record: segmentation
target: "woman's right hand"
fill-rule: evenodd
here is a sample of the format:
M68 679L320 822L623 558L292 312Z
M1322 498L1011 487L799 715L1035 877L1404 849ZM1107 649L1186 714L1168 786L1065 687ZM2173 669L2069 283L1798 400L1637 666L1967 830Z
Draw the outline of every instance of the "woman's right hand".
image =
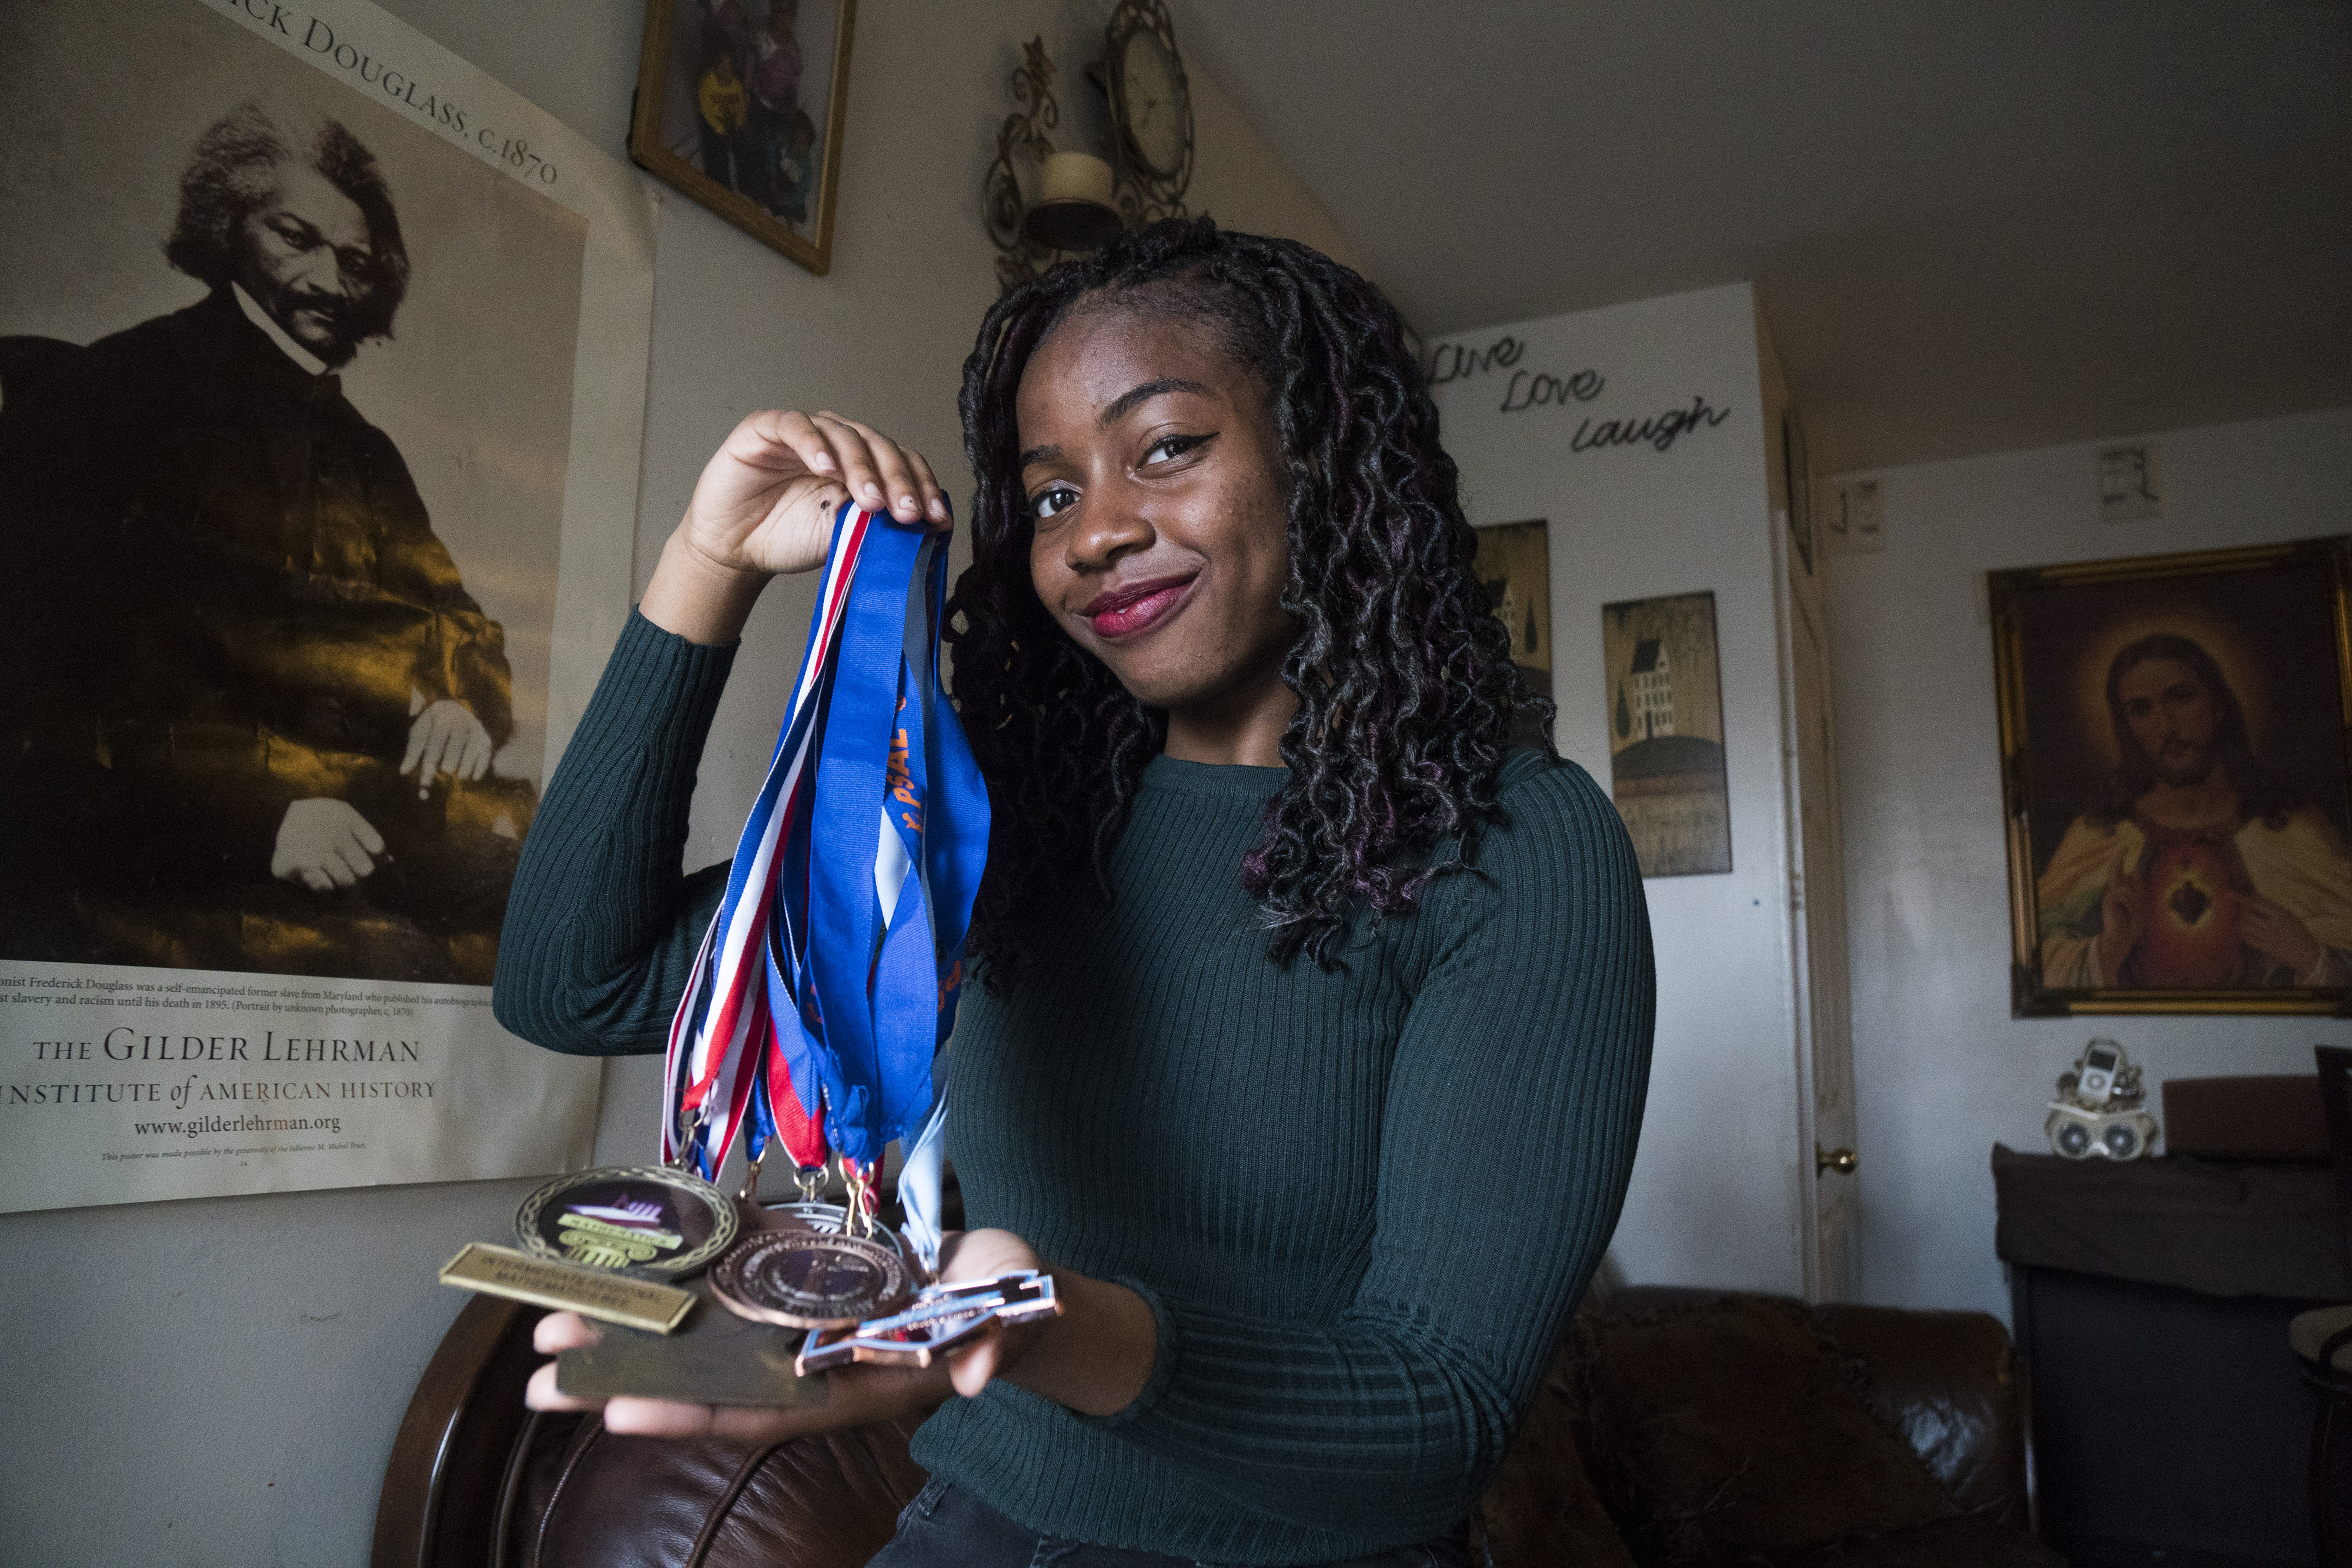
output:
M832 413L765 411L743 419L707 465L685 516L667 541L638 609L653 623L698 644L728 644L738 638L763 584L775 574L812 570L826 559L834 513L847 497L904 522L947 528L951 517L947 498L923 456L856 421Z
M736 427L705 467L678 531L684 541L716 568L735 573L769 575L806 571L822 564L827 554L833 515L845 498L908 524L925 521L942 528L950 522L949 502L923 455L864 424L834 413L767 411L750 415Z
M551 1361L536 1369L526 1386L525 1404L535 1410L597 1412L607 1429L617 1435L677 1437L715 1437L772 1444L808 1433L863 1425L932 1409L954 1394L949 1364L943 1360L928 1368L857 1365L824 1373L826 1397L821 1405L787 1407L715 1406L627 1396L604 1399L565 1395L556 1387L556 1364ZM558 1312L542 1318L534 1330L534 1348L545 1356L599 1343L598 1326L574 1313Z

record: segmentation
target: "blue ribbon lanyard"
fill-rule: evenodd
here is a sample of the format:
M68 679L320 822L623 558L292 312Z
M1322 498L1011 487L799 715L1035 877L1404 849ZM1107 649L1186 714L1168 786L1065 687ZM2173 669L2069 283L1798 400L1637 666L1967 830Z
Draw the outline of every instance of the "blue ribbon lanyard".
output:
M755 1164L776 1138L806 1173L838 1156L855 1190L865 1194L887 1142L911 1135L899 1182L908 1239L926 1269L936 1271L945 1092L933 1092L932 1061L953 1028L971 909L984 862L989 817L985 788L939 677L940 638L945 613L947 536L845 505L838 516L791 711L739 842L726 888L670 1031L662 1147L665 1160L689 1161L712 1178L740 1132Z

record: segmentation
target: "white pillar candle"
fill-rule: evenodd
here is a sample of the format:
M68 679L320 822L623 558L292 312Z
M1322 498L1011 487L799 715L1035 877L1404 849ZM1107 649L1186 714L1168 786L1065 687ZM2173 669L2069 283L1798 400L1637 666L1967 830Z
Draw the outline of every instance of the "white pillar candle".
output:
M1114 183L1113 170L1106 161L1089 154L1076 152L1053 153L1045 160L1040 203L1082 201L1107 206L1110 205Z

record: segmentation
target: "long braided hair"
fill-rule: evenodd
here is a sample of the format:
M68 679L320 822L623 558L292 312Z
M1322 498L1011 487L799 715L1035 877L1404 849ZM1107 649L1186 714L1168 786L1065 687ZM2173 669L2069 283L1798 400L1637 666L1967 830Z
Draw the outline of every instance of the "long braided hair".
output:
M1237 872L1271 932L1269 956L1285 964L1303 949L1327 968L1337 966L1351 911L1403 914L1434 871L1424 852L1449 836L1467 845L1498 812L1496 791L1515 708L1528 710L1549 735L1552 704L1522 689L1504 628L1472 569L1476 539L1458 504L1456 466L1437 444L1438 414L1392 307L1361 277L1301 244L1219 230L1207 218L1161 222L1024 284L990 309L964 370L960 402L967 456L979 482L971 525L974 556L949 606L956 700L992 797L992 843L973 922L972 951L991 988L1004 988L1027 967L1038 925L1089 881L1109 896L1109 862L1147 764L1163 747L1166 714L1145 706L1057 626L1036 596L1030 571L1032 519L1020 473L1015 398L1026 365L1044 340L1076 309L1130 308L1197 319L1265 385L1286 462L1289 570L1280 606L1301 630L1281 672L1300 703L1278 746L1289 775Z

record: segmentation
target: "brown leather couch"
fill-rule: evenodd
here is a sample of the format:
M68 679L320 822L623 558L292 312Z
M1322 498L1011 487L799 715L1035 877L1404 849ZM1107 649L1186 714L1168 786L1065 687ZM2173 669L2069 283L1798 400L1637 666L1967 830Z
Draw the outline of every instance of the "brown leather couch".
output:
M1636 1287L1588 1304L1564 1338L1535 1413L1483 1508L1486 1544L1501 1565L1729 1561L1859 1568L2057 1564L2031 1537L2026 1474L2027 1391L2006 1333L1987 1315L1842 1305L1810 1308L1772 1299ZM537 1310L479 1296L464 1305L417 1387L387 1468L374 1533L374 1568L571 1568L655 1564L727 1568L854 1568L879 1548L926 1478L908 1454L912 1418L767 1447L610 1437L592 1417L528 1413L521 1401ZM1639 1500L1610 1458L1613 1437L1597 1420L1591 1356L1647 1324L1721 1339L1760 1311L1784 1337L1792 1327L1814 1336L1831 1364L1843 1364L1882 1432L1896 1434L1933 1480L1937 1519L1916 1529L1885 1530L1783 1552L1727 1555L1720 1538L1658 1556L1628 1551L1664 1541L1648 1520L1612 1530ZM1742 1376L1664 1392L1665 1407L1705 1421L1709 1408L1740 1411L1754 1427L1754 1380ZM1823 1455L1792 1433L1780 1460ZM1823 1473L1822 1488L1853 1476Z

